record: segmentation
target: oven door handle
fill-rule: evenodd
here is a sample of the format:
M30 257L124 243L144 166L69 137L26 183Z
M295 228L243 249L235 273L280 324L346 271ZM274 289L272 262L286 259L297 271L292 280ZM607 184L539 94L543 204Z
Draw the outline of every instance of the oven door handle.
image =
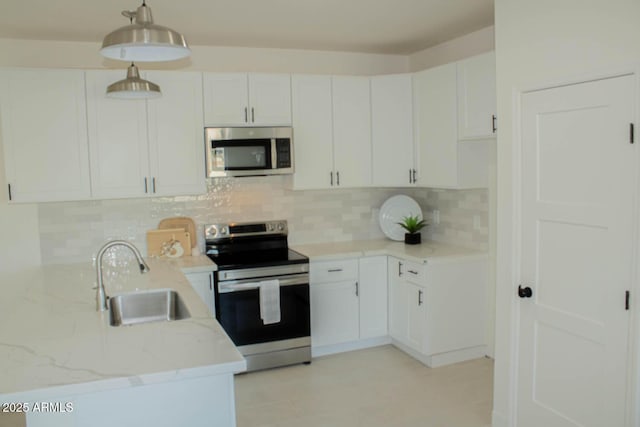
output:
M218 283L218 293L226 293L242 291L260 289L259 281L248 279L250 280L242 280L223 282ZM302 275L302 277L266 278L266 280L279 280L280 287L304 284L308 284L309 280L308 275Z

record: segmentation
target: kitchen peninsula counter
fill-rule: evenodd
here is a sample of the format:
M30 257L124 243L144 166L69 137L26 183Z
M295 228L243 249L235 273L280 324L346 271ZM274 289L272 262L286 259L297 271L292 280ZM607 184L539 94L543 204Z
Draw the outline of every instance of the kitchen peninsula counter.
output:
M154 425L156 418L160 425L204 425L206 420L182 414L179 424L161 407L175 399L168 411L181 403L178 393L192 399L193 416L204 413L193 405L217 407L216 399L233 410L228 422L219 425L235 425L235 413L233 409L233 374L247 369L245 361L219 324L210 314L181 271L190 272L215 270L215 265L204 256L172 261L149 259L150 273L140 275L136 266L104 269L104 278L107 295L131 291L170 288L176 290L191 313L188 319L115 327L109 326L109 312L96 312L95 268L90 264L54 265L0 275L2 294L0 301L0 402L30 402L56 399L74 403L75 425L109 425L107 413L128 412L127 401L132 408L139 407L128 419L141 421L130 425ZM64 414L54 414L41 424L35 414L27 414L27 425L61 425L72 425ZM144 414L144 404L151 404L157 414ZM216 392L218 385L230 386L230 391ZM101 423L91 411L99 411Z

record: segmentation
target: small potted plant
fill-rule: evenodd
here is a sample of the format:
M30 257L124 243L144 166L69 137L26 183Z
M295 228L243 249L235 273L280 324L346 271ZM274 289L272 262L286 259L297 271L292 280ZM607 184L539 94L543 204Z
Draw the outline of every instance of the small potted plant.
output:
M421 235L420 230L428 224L424 219L420 219L417 215L404 216L402 222L396 223L406 230L404 242L407 244L417 244L421 243Z

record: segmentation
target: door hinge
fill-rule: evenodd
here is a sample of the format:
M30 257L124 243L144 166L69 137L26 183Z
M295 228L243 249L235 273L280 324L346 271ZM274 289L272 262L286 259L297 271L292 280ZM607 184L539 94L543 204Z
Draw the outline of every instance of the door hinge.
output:
M630 144L634 144L635 135L634 128L634 124L632 123L630 123Z
M625 310L629 311L628 310L630 309L630 292L628 289L625 293Z

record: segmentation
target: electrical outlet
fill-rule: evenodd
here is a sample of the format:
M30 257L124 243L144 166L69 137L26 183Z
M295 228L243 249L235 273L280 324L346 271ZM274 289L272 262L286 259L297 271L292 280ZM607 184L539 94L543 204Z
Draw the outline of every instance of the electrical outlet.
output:
M432 211L432 220L434 225L438 225L440 222L440 214L439 210L436 209Z

